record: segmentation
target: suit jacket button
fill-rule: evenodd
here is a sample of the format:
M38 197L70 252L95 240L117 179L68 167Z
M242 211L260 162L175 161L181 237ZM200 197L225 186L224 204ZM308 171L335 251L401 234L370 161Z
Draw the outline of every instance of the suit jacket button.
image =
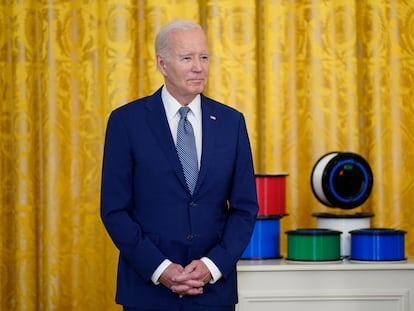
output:
M193 235L189 234L188 236L187 234L187 240L192 240L193 239Z
M189 205L191 206L189 207L196 207L197 204L195 202L191 201Z

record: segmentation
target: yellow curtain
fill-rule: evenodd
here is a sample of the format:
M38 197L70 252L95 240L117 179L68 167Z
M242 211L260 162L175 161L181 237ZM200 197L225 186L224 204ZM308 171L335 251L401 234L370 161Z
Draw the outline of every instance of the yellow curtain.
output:
M75 310L121 310L114 303L117 252L105 231L99 217L100 174L103 139L107 117L111 110L135 98L152 93L161 85L162 79L155 66L153 47L154 35L161 25L174 18L191 19L201 23L207 31L211 52L211 73L206 94L237 108L245 114L253 148L256 171L263 173L287 172L287 216L281 220L281 253L285 254L284 230L314 226L313 212L332 210L320 204L313 195L310 184L311 169L318 158L330 151L349 151L359 153L367 159L373 169L374 183L372 194L365 204L354 211L373 211L372 226L406 229L406 256L414 256L414 173L414 5L413 1L281 0L135 0L78 1L58 0L3 1L0 5L0 268L0 310Z

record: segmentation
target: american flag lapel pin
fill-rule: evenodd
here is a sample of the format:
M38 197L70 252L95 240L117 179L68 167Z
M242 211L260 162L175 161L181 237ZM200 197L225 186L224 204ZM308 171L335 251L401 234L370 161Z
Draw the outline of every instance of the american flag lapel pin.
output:
M210 119L215 121L216 120L216 116L212 115L210 115Z

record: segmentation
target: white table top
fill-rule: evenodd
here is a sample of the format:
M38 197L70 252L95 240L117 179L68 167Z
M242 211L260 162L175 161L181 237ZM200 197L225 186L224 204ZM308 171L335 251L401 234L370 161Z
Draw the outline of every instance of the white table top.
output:
M309 262L289 261L285 259L248 260L240 260L237 265L237 270L240 272L256 271L254 272L265 271L305 271L309 270L316 271L361 270L414 270L414 256L402 261L372 261L366 262L354 261L346 259L332 262Z

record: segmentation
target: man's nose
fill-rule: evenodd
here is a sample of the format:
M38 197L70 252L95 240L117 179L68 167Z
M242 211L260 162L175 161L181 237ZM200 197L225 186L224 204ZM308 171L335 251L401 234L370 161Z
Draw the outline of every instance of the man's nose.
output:
M192 70L195 71L201 71L202 69L201 61L198 59L194 59L192 66Z

